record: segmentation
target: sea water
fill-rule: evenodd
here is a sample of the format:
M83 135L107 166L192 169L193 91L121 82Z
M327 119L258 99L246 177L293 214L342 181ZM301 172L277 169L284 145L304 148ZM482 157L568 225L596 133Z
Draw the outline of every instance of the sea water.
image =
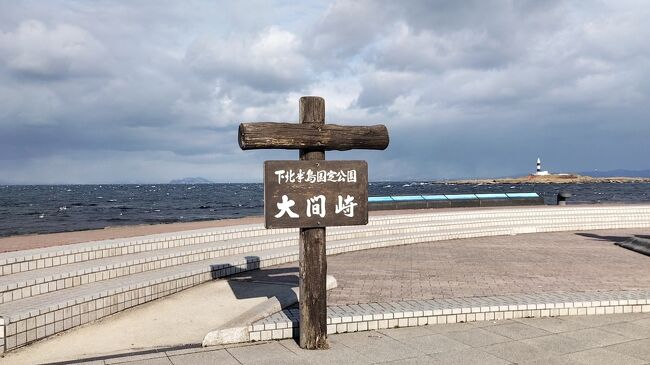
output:
M125 225L183 222L263 215L263 184L232 183L221 184L176 185L172 184L150 185L50 185L0 186L0 236L83 230ZM456 184L417 182L372 182L369 186L369 196L527 192L535 192L544 197L546 204L554 204L558 191L563 190L573 193L570 204L627 203L637 203L650 202L650 183L548 184Z

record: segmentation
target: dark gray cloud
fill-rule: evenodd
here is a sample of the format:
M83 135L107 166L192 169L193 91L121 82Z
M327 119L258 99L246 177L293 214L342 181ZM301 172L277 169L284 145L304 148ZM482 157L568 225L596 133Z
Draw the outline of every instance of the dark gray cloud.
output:
M552 171L625 168L646 170L650 89L650 27L646 26L650 10L642 1L578 3L563 1L430 1L238 2L187 1L93 2L71 0L55 2L0 2L0 183L66 182L158 182L185 176L204 176L218 181L261 180L261 160L296 157L294 152L240 152L235 135L239 121L296 121L300 95L320 95L326 97L328 121L346 124L388 124L392 143L387 151L331 153L332 158L367 158L371 164L371 179L416 179L506 175L528 171L538 154Z

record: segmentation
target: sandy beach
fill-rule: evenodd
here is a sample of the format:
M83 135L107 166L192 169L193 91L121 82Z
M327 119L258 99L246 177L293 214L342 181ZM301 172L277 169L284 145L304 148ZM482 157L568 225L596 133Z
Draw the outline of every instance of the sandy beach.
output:
M77 243L139 236L216 227L221 227L233 225L254 224L259 224L263 223L263 217L243 217L245 218L202 221L177 223L108 227L101 229L54 233L13 236L0 238L0 252L6 252Z

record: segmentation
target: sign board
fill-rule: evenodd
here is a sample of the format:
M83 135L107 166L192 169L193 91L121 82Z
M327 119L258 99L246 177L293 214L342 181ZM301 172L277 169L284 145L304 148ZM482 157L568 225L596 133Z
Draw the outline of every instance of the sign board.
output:
M365 225L368 221L367 199L368 195L368 169L366 161L351 161L302 160L298 161L264 161L264 207L266 228L307 228L332 226Z

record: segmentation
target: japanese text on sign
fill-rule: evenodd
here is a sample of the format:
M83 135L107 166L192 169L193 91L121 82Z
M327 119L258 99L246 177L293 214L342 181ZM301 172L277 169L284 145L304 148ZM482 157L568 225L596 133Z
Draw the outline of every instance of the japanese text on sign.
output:
M326 215L326 198L323 194L306 199L307 204L306 217L319 216L323 219ZM358 203L354 202L355 198L349 195L344 199L342 195L338 195L338 201L335 206L334 214L341 214L350 218L354 217L354 207L358 205ZM276 204L279 212L275 216L276 219L286 215L291 218L300 218L299 214L295 213L290 209L295 205L295 201L290 199L287 195L283 195L281 201Z
M309 183L343 182L357 183L357 170L341 170L337 171L329 170L319 170L315 171L311 169L304 171L301 168L296 171L290 169L288 170L277 170L273 172L277 177L278 184L287 183L300 183L304 182Z
M315 227L367 224L367 163L363 161L265 161L265 225L270 228Z

